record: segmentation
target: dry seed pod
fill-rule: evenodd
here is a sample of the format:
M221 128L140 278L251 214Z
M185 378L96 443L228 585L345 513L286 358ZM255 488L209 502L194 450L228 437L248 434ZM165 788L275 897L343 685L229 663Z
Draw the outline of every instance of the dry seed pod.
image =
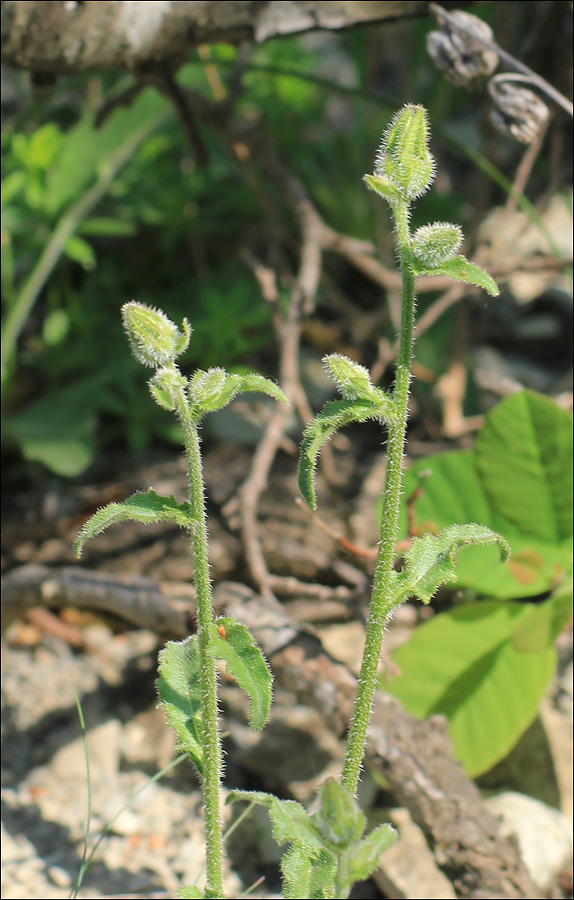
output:
M498 63L498 56L496 52L485 48L472 38L472 34L486 41L493 41L493 32L487 24L475 16L463 11L457 10L450 13L450 18L456 21L465 31L458 30L455 25L437 16L441 31L431 31L427 36L427 49L435 64L451 82L459 86L469 86L480 77L492 75Z
M498 131L519 141L526 144L532 143L546 124L549 117L549 110L545 103L532 91L516 82L528 82L524 77L519 75L501 74L491 79L488 86L489 91L496 108L490 112L490 120Z

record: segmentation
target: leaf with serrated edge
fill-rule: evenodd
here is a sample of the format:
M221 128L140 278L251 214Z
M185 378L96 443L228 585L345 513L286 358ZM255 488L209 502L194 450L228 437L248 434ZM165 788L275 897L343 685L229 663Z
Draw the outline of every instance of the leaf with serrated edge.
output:
M299 487L302 497L311 509L316 509L316 497L314 487L314 473L320 451L324 443L339 429L353 422L363 422L369 419L383 420L387 417L389 412L394 410L391 398L387 396L390 406L385 411L378 396L371 401L355 401L351 400L333 401L327 403L321 412L317 414L307 427L304 434L299 456Z
M202 762L203 756L201 732L202 728L200 683L199 678L199 654L196 637L192 636L181 642L168 642L159 654L159 677L156 684L160 705L165 711L167 722L177 735L178 743L182 750L188 752L199 773L202 774Z
M498 286L492 277L484 270L480 267L470 262L463 256L457 256L442 263L442 264L433 269L425 269L423 274L431 276L446 276L461 282L472 284L481 288L494 297L498 296L500 292Z
M145 492L137 492L121 502L113 502L100 509L85 522L77 536L74 545L75 556L80 557L85 542L99 534L111 525L124 521L134 521L146 524L151 524L161 521L177 522L181 527L190 528L194 522L191 506L188 502L178 503L172 495L166 497L156 494L152 489Z
M211 633L210 649L215 658L225 661L227 674L233 678L249 697L251 726L254 731L263 728L268 718L272 697L272 675L263 655L248 629L230 616L218 618L212 626Z
M455 551L466 545L483 545L498 544L501 563L505 563L510 555L510 548L506 540L485 526L473 524L449 526L437 535L427 534L422 537L413 539L412 545L404 555L404 569L395 577L395 587L393 591L393 605L397 605L407 598L415 596L425 603L429 603L437 589L443 584L457 581Z

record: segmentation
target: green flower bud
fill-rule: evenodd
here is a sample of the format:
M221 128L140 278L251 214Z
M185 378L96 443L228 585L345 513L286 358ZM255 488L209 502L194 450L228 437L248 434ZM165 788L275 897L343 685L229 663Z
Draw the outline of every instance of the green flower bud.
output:
M152 396L161 407L169 411L175 410L182 391L185 391L187 384L187 380L178 370L172 367L166 367L158 370L148 383Z
M433 270L456 255L463 241L463 235L462 230L459 226L448 223L434 223L418 228L414 233L411 246L414 257L415 268L420 272Z
M198 370L190 380L188 390L190 402L202 412L208 412L220 409L226 405L237 391L237 377L231 376L222 368L212 368L206 371Z
M159 368L169 363L173 363L174 359L186 350L191 336L191 328L186 318L182 323L182 333L177 327L163 312L157 309L133 301L123 305L122 310L123 325L129 341L132 352L136 359L144 365L154 368Z
M332 354L324 358L324 365L344 397L350 399L364 398L373 394L374 390L369 371L363 366L340 354Z
M434 177L435 162L428 148L430 134L426 110L420 105L407 104L394 117L384 135L375 163L374 175L387 179L398 189L405 200L410 201L426 192Z

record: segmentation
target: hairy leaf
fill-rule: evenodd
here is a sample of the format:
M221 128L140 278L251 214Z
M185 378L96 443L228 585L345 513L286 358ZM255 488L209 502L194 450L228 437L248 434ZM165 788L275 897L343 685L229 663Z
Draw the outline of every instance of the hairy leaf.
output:
M506 562L510 555L510 548L506 540L485 526L473 524L449 526L437 535L426 534L422 537L413 539L412 545L405 554L403 570L396 575L395 586L393 596L395 605L414 595L425 603L429 603L436 591L442 584L456 582L457 578L455 556L458 549L466 545L498 545L501 563Z
M145 492L137 492L121 502L113 502L100 509L85 522L77 536L74 545L75 556L80 557L84 545L87 540L94 537L102 532L108 527L122 521L134 521L146 524L150 524L162 521L175 522L182 527L189 528L194 524L194 519L191 506L188 502L178 503L172 495L165 497L157 494L151 489Z
M480 267L470 262L463 256L460 255L445 261L435 268L424 270L426 275L438 275L447 276L461 282L468 283L480 287L492 296L498 296L500 291L494 279L484 270Z
M303 498L310 508L316 509L316 498L314 486L314 473L320 451L324 443L339 429L353 422L363 422L369 419L388 420L389 414L394 414L393 400L380 390L372 401L363 400L359 401L349 400L328 402L321 412L316 415L306 428L301 447L299 461L299 488Z
M349 888L357 881L365 880L378 868L380 856L397 840L397 831L389 824L381 824L355 846L345 852L349 878Z
M345 399L370 402L381 395L390 403L390 397L373 386L369 371L363 366L340 354L330 354L324 358L325 367L336 384L340 392Z
M299 846L293 846L283 856L281 860L281 867L283 878L282 892L286 900L297 900L297 898L309 898L309 900L325 900L334 896L336 865L336 859L333 853L324 848L314 852Z
M229 377L233 379L236 386L235 393L259 392L267 395L287 405L289 402L280 387L273 381L265 377L258 374L253 374L239 375L235 374Z
M341 784L333 778L327 778L319 788L319 809L317 815L317 822L319 829L326 840L337 847L347 847L350 843L354 843L360 839L365 827L365 817L353 795Z
M254 803L263 806L269 810L272 823L273 835L278 844L293 843L306 847L310 850L320 850L322 846L322 839L314 824L312 819L303 806L296 801L279 799L273 795L263 792L255 791L231 790L228 795L226 802L231 803L241 801Z
M203 767L201 697L199 674L199 654L196 636L191 636L181 642L168 642L159 654L159 668L160 676L156 684L161 706L165 712L167 721L177 735L179 747L188 753L201 776Z
M210 647L215 658L225 661L227 672L249 696L251 725L254 731L263 728L268 718L272 697L272 675L263 655L246 626L239 623L232 617L219 617L212 627Z

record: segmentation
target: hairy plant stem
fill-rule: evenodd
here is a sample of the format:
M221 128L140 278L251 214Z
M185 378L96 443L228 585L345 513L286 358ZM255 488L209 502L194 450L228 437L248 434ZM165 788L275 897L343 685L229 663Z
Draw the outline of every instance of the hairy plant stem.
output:
M367 730L378 679L378 668L385 625L393 607L392 574L395 554L394 549L398 535L399 504L402 479L402 467L406 432L412 352L415 303L414 290L414 276L411 265L411 253L409 240L408 205L406 201L393 208L398 241L402 280L401 322L394 392L395 421L388 424L387 465L383 495L383 505L378 554L375 570L363 656L354 710L349 732L341 782L351 793L356 793L365 750Z
M200 450L200 440L197 424L190 415L185 396L182 391L177 407L178 414L183 429L185 449L187 459L190 500L196 521L191 533L193 552L197 610L197 637L198 641L203 739L203 770L202 787L205 812L206 856L206 889L213 896L224 898L222 867L223 853L222 824L220 810L220 787L222 763L217 696L217 682L215 660L209 649L211 630L214 618L208 556L208 538L205 507L205 495Z

